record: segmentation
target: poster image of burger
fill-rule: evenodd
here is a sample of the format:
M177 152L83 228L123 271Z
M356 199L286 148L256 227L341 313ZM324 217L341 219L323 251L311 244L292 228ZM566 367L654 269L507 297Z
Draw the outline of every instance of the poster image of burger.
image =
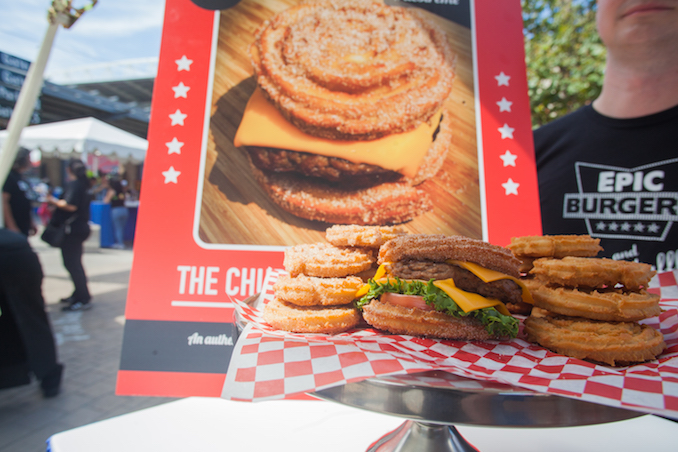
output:
M376 0L330 0L292 1L243 0L220 14L212 92L212 101L198 237L207 245L239 244L280 246L317 240L331 224L402 225L413 233L458 234L478 238L482 235L478 175L472 51L468 1L439 6L434 13L408 3Z

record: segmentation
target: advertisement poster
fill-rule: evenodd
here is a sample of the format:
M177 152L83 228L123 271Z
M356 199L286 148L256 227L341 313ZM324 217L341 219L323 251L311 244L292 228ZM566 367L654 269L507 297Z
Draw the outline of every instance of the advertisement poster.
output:
M234 302L260 292L267 270L281 268L285 246L324 241L324 231L333 224L401 225L413 233L459 234L506 246L513 236L542 234L524 58L520 1L461 0L399 1L299 2L295 0L243 0L225 9L205 9L188 0L167 0L158 74L155 85L130 284L117 393L123 395L220 396L237 333L233 320Z

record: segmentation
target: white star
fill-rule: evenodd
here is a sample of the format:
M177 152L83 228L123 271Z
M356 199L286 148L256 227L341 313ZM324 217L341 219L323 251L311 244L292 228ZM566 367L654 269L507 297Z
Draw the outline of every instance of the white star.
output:
M175 136L171 142L167 142L165 143L167 147L168 151L168 155L171 154L175 153L177 154L181 154L181 148L184 144L183 142L179 142Z
M500 112L511 112L511 108L512 102L507 100L505 97L502 97L501 101L495 103L499 106Z
M634 225L634 231L639 232L643 232L645 228L645 224L644 226L641 222L639 222Z
M498 86L509 86L509 81L511 77L506 75L502 71L499 75L495 76L495 78L498 82Z
M513 133L516 129L512 128L505 123L501 128L498 128L498 130L501 134L501 138L503 139L508 138L513 139Z
M165 178L164 183L166 184L171 182L177 184L178 182L177 178L182 173L178 171L177 171L172 167L174 166L170 166L170 167L167 171L163 171L162 173Z
M184 98L187 98L187 93L190 89L190 87L184 85L181 81L178 86L172 87L172 89L174 92L174 98L178 98L180 97Z
M613 222L609 224L608 229L611 231L617 231L619 229L619 225L615 222L613 220Z
M507 182L501 184L502 186L505 190L505 195L514 194L514 195L518 195L518 191L517 190L520 184L514 182L510 177Z
M648 228L648 232L652 233L656 233L659 231L660 227L658 224L654 223L651 223Z
M596 224L596 229L599 230L605 230L605 223L601 221Z
M631 229L631 224L627 222L624 222L621 226L621 230L625 232L629 232Z
M177 65L177 71L181 71L183 70L190 71L190 65L191 65L193 61L189 59L184 55L180 58L182 59L174 60Z
M512 166L515 167L516 165L515 160L516 162L517 157L518 156L513 154L508 150L502 155L500 155L501 160L503 161L503 165L504 167L508 166Z
M176 124L183 126L184 124L184 120L187 116L187 114L183 114L178 108L174 113L169 115L169 116L171 120L171 126L178 125Z

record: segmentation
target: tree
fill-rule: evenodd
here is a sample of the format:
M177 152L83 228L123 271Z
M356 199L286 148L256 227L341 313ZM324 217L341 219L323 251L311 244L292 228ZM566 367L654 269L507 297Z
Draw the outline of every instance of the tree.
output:
M596 0L521 0L523 13L528 89L530 100L533 126L538 127L593 101L600 93L602 85L606 50L597 33L595 21Z

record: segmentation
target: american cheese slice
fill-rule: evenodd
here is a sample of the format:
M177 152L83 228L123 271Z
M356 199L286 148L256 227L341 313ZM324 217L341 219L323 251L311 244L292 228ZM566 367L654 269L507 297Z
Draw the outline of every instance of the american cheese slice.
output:
M265 97L260 88L256 88L248 103L234 139L234 146L250 146L269 147L304 152L331 157L337 157L356 163L362 163L374 165L401 173L408 177L415 176L431 144L433 135L440 121L441 113L437 113L428 123L424 123L410 132L394 134L376 140L366 141L340 141L314 137L303 132L286 120L283 116Z
M482 280L482 281L487 283L503 279L509 279L517 283L522 288L522 298L525 303L534 304L533 299L529 291L523 282L517 278L505 274L497 271L486 268L474 263L452 260L448 260L447 262L461 267L471 272Z
M466 313L485 308L493 307L503 315L512 316L503 303L497 299L483 297L482 295L465 291L457 288L452 278L451 279L439 280L433 282L434 285L443 291L454 300L457 305Z

